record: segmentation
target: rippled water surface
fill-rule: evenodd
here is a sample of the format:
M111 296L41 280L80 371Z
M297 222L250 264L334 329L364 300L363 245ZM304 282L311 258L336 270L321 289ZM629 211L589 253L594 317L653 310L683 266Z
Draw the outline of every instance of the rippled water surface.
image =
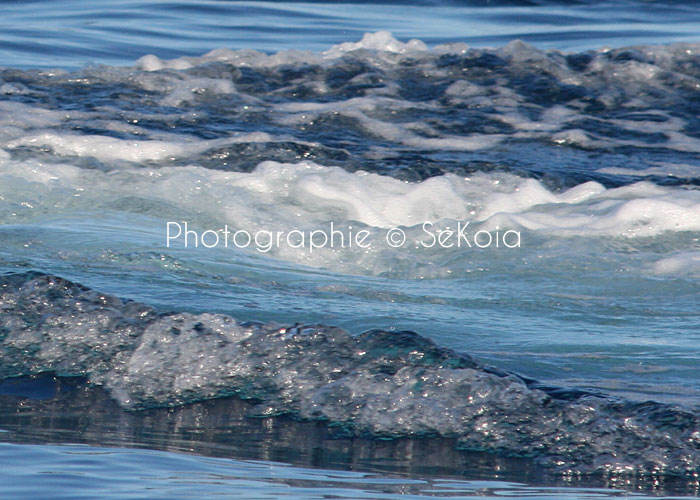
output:
M53 1L4 2L0 31L0 64L16 67L80 67L87 63L125 65L147 53L169 58L185 55L196 56L218 47L245 48L274 52L284 49L325 50L329 45L359 39L365 32L387 30L402 38L418 38L430 44L460 41L475 46L501 46L516 38L544 48L567 50L597 49L603 46L617 46L697 40L700 13L695 2L623 1L602 2L496 1L402 1L325 3L321 2L246 2L219 0L152 2L109 0L91 6L79 1L52 2Z
M4 491L15 498L31 498L37 489L31 485L39 481L46 490L56 492L51 498L72 499L87 492L100 498L144 499L144 491L149 491L147 498L212 498L238 496L245 498L337 499L466 498L564 498L593 499L619 496L624 490L560 487L535 487L507 481L471 481L452 478L440 479L343 471L335 471L298 467L280 463L221 459L134 449L100 448L77 445L65 446L0 444L0 459L12 464L0 473ZM636 495L640 499L659 497Z

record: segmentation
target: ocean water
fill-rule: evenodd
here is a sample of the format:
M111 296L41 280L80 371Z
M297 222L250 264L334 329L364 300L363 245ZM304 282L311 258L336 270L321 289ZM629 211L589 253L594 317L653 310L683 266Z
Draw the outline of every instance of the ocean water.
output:
M91 498L204 498L237 495L247 498L549 497L694 496L700 487L700 88L700 6L688 2L584 1L309 3L208 1L140 2L110 0L91 7L81 2L3 2L0 22L0 493L9 498L77 498L89 487Z

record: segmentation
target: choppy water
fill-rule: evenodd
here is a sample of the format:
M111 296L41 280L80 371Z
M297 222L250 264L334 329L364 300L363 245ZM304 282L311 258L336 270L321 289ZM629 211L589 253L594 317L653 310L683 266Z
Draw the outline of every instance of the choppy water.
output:
M562 477L587 477L581 484L691 494L699 464L700 338L700 97L700 10L688 3L475 3L291 4L280 2L210 2L137 5L132 2L105 2L97 12L69 2L58 9L36 2L6 5L0 44L0 235L0 363L1 439L17 442L133 446L269 461L270 456L226 443L227 422L205 417L208 401L226 414L243 398L253 401L238 412L280 426L278 415L328 423L341 434L288 444L282 461L296 463L312 449L333 449L339 438L372 447L378 437L437 447L441 470L418 470L399 443L389 458L370 457L359 468L369 472L388 462L403 475L390 494L547 495L545 490L495 483L442 492L436 474L563 487ZM310 464L326 468L310 491L283 481L293 496L378 494L360 473L345 494L327 478L353 464L346 449ZM274 480L251 486L242 478L258 465L159 454L166 461L196 461L203 483L233 467L231 487L275 497ZM24 445L7 453L39 454L60 474L67 456L64 448ZM181 431L167 424L171 410L205 420L183 447ZM143 459L139 453L119 450L90 463L97 473L111 461ZM102 414L118 414L133 435L117 438ZM469 467L462 462L467 452L485 454L486 465ZM189 240L167 237L168 225L193 231ZM341 246L318 241L334 229L344 234ZM57 385L81 376L79 388L55 392ZM180 479L176 473L157 490L166 496ZM67 424L78 409L88 412L82 425ZM289 435L311 432L289 419ZM28 403L27 421L12 417ZM597 493L569 489L573 498ZM673 474L675 486L658 485ZM260 238L244 245L246 233Z

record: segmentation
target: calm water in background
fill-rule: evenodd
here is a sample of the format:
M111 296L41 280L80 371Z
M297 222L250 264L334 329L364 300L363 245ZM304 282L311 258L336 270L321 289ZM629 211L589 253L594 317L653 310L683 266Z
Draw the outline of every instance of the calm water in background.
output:
M697 59L679 60L674 68L688 77L675 81L647 67L646 53L620 51L609 58L611 67L574 83L599 98L567 122L548 101L566 106L578 98L563 80L530 88L517 75L549 67L526 48L480 57L474 66L484 70L468 77L504 101L483 111L502 120L484 127L461 122L450 109L473 110L484 104L467 101L480 90L453 87L454 103L443 98L447 82L427 71L426 83L362 56L359 65L380 65L400 89L389 99L318 110L318 117L306 119L307 104L341 103L382 82L371 77L350 88L333 88L333 74L318 76L303 56L285 55L266 72L234 75L241 98L203 79L225 80L229 73L216 67L163 77L134 76L136 60L149 53L163 59L202 55L215 48L323 52L336 44L359 41L366 32L391 31L401 42L416 37L429 46L457 42L500 50L515 38L541 48L576 53L637 45L662 47L658 60L680 56L662 44L700 41L700 5L684 2L386 2L382 3L190 2L38 2L2 2L0 21L0 80L3 146L0 271L34 269L72 279L98 290L168 310L227 313L244 320L331 324L357 333L372 328L415 330L442 345L470 353L493 364L550 383L604 391L625 398L697 405L700 401L700 329L697 200L689 186L698 186L700 127L691 94ZM347 459L353 451L335 450L344 459L294 459L330 445L290 441L286 453L265 454L266 434L247 456L244 444L228 442L220 420L200 418L223 435L200 437L207 425L189 422L148 435L166 416L127 422L133 434L118 436L119 424L104 416L119 409L88 404L86 421L71 414L72 395L51 406L54 395L31 382L26 389L0 391L6 398L0 428L8 431L0 450L2 491L12 498L73 498L88 483L100 498L193 498L240 494L247 498L364 498L492 496L585 498L619 494L620 490L579 489L533 476L515 478L555 488L530 486L488 473L493 464L470 467L445 451L417 456L444 462L444 470L432 471L405 464L401 447L386 456L370 453L359 465ZM520 253L323 255L316 258L294 251L273 256L162 247L164 217L187 218L204 229L226 221L249 229L278 217L281 228L322 223L325 212L375 228L410 227L410 218L385 198L404 189L404 180L420 182L446 172L455 175L448 187L428 184L424 194L412 194L414 215L429 209L439 220L464 217L449 204L470 202L483 222L504 206L498 194L526 193L517 217L504 223L524 228L527 243ZM176 153L142 158L120 144L99 143L95 151L75 140L76 134L131 140L159 140ZM441 147L420 140L453 138L471 126L478 135L500 141L492 148ZM243 150L199 143L261 131L276 138L272 147L249 141ZM263 160L295 163L305 157L322 166L312 169L251 170ZM621 81L650 81L638 94L606 90L618 71ZM382 174L387 182L347 175L328 168L333 165ZM418 136L413 143L402 142L385 125L398 123ZM580 197L556 199L550 195L588 182L599 183L583 188ZM333 202L349 189L368 195L361 203ZM74 71L56 82L33 68ZM138 169L165 172L161 184L139 176ZM198 183L208 190L204 198L180 188ZM228 164L242 178L227 179L216 173ZM461 64L447 56L436 64L440 70ZM585 56L567 60L568 69L587 65ZM477 186L460 184L464 175L473 175ZM352 112L361 106L373 123ZM314 93L319 80L332 91ZM507 80L505 85L487 75L490 71ZM19 404L13 391L31 402Z
M145 2L108 0L94 5L79 1L65 1L57 9L54 1L3 2L0 24L0 64L4 66L78 68L86 64L127 65L147 53L170 59L184 55L198 56L214 48L248 48L271 52L287 49L322 51L334 44L359 40L365 32L387 30L402 39L417 38L431 45L459 41L478 47L503 45L514 39L521 39L539 47L573 51L644 44L696 41L700 14L696 2L523 2L439 2L299 2L250 2L216 1Z

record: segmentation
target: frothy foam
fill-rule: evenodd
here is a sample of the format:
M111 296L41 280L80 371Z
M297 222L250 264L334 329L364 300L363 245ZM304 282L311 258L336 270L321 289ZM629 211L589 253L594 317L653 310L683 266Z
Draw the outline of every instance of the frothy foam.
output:
M456 43L429 49L420 41L401 42L386 32L366 34L360 42L341 44L321 53L289 51L269 55L254 51L217 49L201 57L186 57L165 61L149 54L127 68L93 67L74 73L6 74L2 89L26 88L1 105L6 114L0 119L0 147L34 147L51 149L55 157L43 156L42 160L61 162L65 155L96 158L101 161L170 162L184 157L210 168L241 169L235 158L245 159L248 168L266 159L284 161L308 159L353 170L376 171L414 180L450 171L479 170L487 161L501 168L562 177L565 186L589 179L608 185L611 169L647 169L672 154L686 164L699 149L695 97L700 81L694 60L699 46L690 44L593 51L577 54L542 51L517 40L499 49L471 49ZM293 146L243 147L244 142L228 141L234 129L241 138L258 132ZM630 149L644 151L643 164L630 166L613 153ZM96 91L95 103L81 98L92 86L112 92ZM578 153L581 148L604 155L597 160ZM540 148L563 164L544 161ZM586 179L570 180L570 169ZM54 92L66 97L54 99ZM64 136L69 129L75 137Z
M477 173L466 178L448 174L413 183L366 172L350 173L342 169L305 162L294 164L263 162L251 173L223 172L192 166L89 171L69 165L18 162L4 158L0 194L5 206L0 219L6 223L47 223L99 207L110 212L150 217L154 232L160 230L164 250L167 221L187 221L190 229L220 231L227 225L231 232L241 230L253 235L259 231L276 232L327 230L331 222L343 231L366 229L371 235L369 248L324 245L310 253L308 244L298 248L286 244L274 245L265 254L285 261L354 274L380 274L388 271L413 273L413 265L423 268L422 274L443 273L437 262L449 262L451 253L443 250L442 259L422 246L436 230L456 229L456 222L468 223L467 239L480 230L502 234L507 230L523 231L524 253L537 251L543 241L556 242L566 238L617 239L632 247L644 248L650 238L662 238L674 252L690 251L685 237L675 237L700 232L700 194L699 190L657 186L646 181L611 189L591 181L561 192L551 191L538 181L502 173ZM654 267L653 262L666 257L650 255L637 271L641 273L685 275L687 271L682 265ZM387 247L386 232L393 227L404 228L407 243L399 249ZM172 244L178 249L185 243L176 239ZM257 253L255 244L242 251Z
M2 196L6 202L19 205L31 198L47 208L55 207L65 193L81 191L75 206L90 206L100 199L104 205L130 195L160 201L191 214L202 214L247 230L275 217L287 229L332 221L355 221L370 227L387 228L395 226L414 227L426 221L457 220L466 219L492 227L525 228L554 236L585 235L589 236L648 237L671 231L700 231L700 194L699 190L664 187L645 182L608 190L594 181L560 192L549 190L541 182L508 174L478 173L465 178L449 174L414 183L362 171L353 173L308 162L293 164L263 162L251 173L221 172L193 166L150 169L116 169L110 172L88 171L68 165L44 165L31 162L17 162L4 158ZM116 140L109 143L137 154L139 144L125 144ZM76 148L97 146L81 139ZM152 144L155 155L164 150ZM66 139L65 147L75 146ZM144 146L145 154L152 149Z
M60 155L77 156L90 156L102 161L111 162L127 161L132 162L142 162L181 158L193 155L214 148L245 142L270 142L274 140L267 134L258 132L229 138L206 141L198 141L194 140L178 142L154 140L136 141L98 135L80 135L53 133L46 133L24 136L8 143L6 147L13 149L22 146L33 146L48 147Z

